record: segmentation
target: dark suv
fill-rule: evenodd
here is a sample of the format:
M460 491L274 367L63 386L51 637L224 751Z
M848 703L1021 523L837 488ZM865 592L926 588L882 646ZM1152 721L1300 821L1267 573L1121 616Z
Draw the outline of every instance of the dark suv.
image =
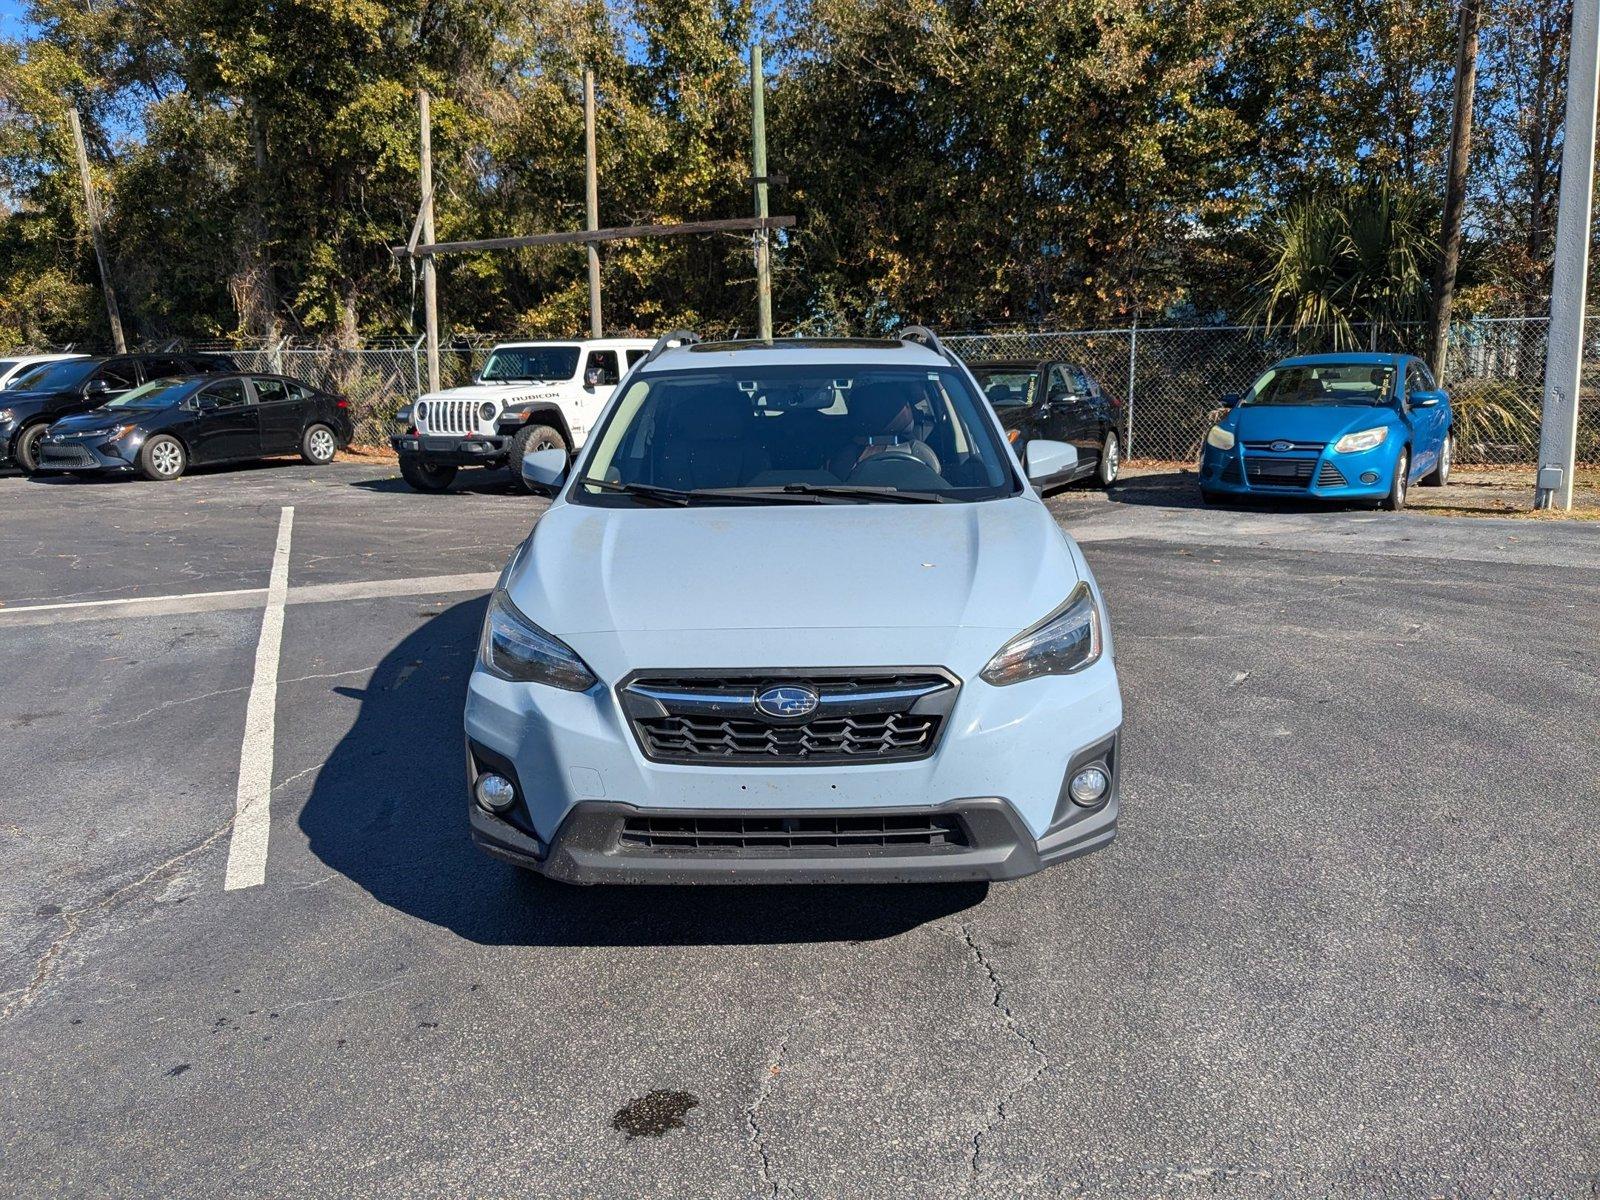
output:
M49 425L64 416L89 411L153 379L238 371L231 356L187 353L159 353L71 359L41 365L0 393L0 467L15 466L29 474L38 470L38 443Z
M983 360L968 364L1019 453L1029 440L1042 439L1071 443L1077 450L1077 463L1059 479L1047 481L1048 487L1092 476L1101 487L1110 487L1120 472L1122 450L1118 431L1123 417L1119 398L1107 394L1082 366L1067 360Z

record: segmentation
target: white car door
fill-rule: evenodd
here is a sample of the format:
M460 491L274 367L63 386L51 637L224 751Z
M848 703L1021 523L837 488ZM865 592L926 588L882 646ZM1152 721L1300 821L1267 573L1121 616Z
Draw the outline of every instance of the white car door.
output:
M580 446L620 380L619 356L615 350L594 349L587 352L579 374L577 390L571 421L572 434Z

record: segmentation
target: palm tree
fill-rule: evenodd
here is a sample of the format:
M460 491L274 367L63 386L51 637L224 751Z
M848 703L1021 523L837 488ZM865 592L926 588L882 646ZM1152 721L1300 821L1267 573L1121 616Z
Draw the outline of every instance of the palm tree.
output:
M1287 331L1302 348L1330 343L1333 350L1355 349L1365 340L1371 345L1398 343L1405 325L1425 319L1429 297L1427 269L1436 252L1415 199L1383 179L1322 190L1289 205L1270 228L1267 243L1272 263L1257 285L1265 290L1250 310L1251 318L1261 320L1269 334ZM1366 339L1357 332L1356 325L1369 326Z

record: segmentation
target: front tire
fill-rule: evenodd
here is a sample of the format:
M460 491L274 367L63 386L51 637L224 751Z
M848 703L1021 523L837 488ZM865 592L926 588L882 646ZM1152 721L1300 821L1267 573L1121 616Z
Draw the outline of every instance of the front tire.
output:
M1121 453L1120 440L1115 430L1108 430L1102 445L1096 472L1096 477L1101 488L1108 489L1115 483L1120 473L1121 463Z
M513 487L517 490L526 493L531 490L523 479L521 469L522 460L527 454L548 449L558 449L568 453L568 447L565 439L558 430L548 425L529 424L518 430L512 437L508 446L507 464L512 474Z
M182 476L187 466L187 455L182 443L170 435L159 434L146 441L138 456L138 470L145 479L156 482L171 482Z
M18 468L26 475L38 474L39 443L48 428L47 423L41 422L26 427L19 435L15 445L14 460Z
M1430 487L1442 487L1447 484L1453 464L1453 452L1454 434L1447 434L1441 446L1438 461L1434 470L1420 481L1422 485Z
M438 493L447 490L456 477L458 468L450 465L430 465L414 455L401 455L399 461L401 476L414 490L426 493Z
M1402 447L1396 463L1395 472L1389 493L1382 501L1382 507L1388 511L1399 511L1405 504L1408 484L1409 466L1409 450Z
M302 437L300 452L303 461L314 466L323 466L332 462L338 449L336 436L328 426L321 424L313 424L306 429Z

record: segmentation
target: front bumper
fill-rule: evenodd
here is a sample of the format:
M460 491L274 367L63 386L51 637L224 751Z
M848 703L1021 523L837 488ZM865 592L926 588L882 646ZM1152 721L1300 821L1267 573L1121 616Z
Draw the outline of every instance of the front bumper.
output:
M1248 447L1242 443L1225 452L1207 444L1202 451L1200 466L1200 485L1205 491L1244 496L1305 497L1331 500L1381 498L1389 492L1395 463L1395 449L1387 443L1371 450L1352 453L1335 453L1330 446L1319 448L1299 447L1283 452Z
M399 454L414 456L431 465L444 466L502 466L507 456L506 438L496 435L471 434L462 436L407 433L390 436L391 446Z
M125 471L133 469L144 437L136 432L119 442L100 437L86 438L76 435L59 436L46 434L39 444L39 468L45 471L84 472Z
M1012 878L1102 846L1115 837L1119 767L1116 751L1123 710L1110 651L1085 672L996 688L975 677L1001 638L983 630L959 632L972 646L937 658L965 680L933 753L913 761L781 765L661 762L646 758L613 689L600 684L583 694L505 681L475 669L465 713L470 775L489 769L513 779L518 800L503 818L469 804L474 841L489 852L563 879L575 881L806 881ZM782 819L948 813L970 825L968 838L930 848L822 846L815 854L802 845L777 852L757 835L749 845L642 851L617 837L626 817ZM1092 810L1076 806L1064 792L1074 771L1103 754L1113 771L1109 798ZM912 649L926 633L878 630L859 635L888 653L877 662L923 661ZM697 643L689 661L756 661L738 649L765 636L731 631L717 634L718 651ZM605 678L605 652L590 644L585 658ZM828 631L840 643L850 635ZM905 654L892 652L903 638Z

